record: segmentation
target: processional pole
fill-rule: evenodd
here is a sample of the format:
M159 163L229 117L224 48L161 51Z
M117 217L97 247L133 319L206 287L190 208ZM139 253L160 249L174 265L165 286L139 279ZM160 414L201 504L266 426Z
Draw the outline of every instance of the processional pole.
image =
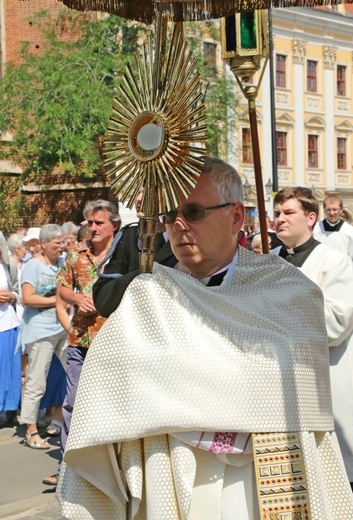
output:
M258 94L268 59L267 14L266 10L260 10L235 14L221 19L222 57L229 65L245 97L248 101L248 108L253 157L258 209L263 253L269 253L269 249L266 219L265 203L262 176L262 172L255 102ZM263 57L265 60L257 86L244 84L261 68L261 61Z
M249 87L244 89L243 92L248 102L248 108L252 145L256 187L259 216L260 230L262 242L262 247L263 253L269 253L269 245L267 229L265 204L264 199L264 194L262 178L262 171L258 131L255 100L257 95L257 89Z

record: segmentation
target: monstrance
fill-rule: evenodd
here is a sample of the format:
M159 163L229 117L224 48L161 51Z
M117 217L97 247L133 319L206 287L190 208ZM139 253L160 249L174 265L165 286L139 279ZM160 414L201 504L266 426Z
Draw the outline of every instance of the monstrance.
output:
M131 208L140 189L145 188L140 211L145 215L139 220L140 252L140 272L151 272L154 255L154 245L158 224L158 213L178 206L181 194L187 196L196 183L203 164L203 158L206 152L207 129L205 124L206 114L202 99L202 82L191 54L184 39L181 22L185 20L204 20L227 15L234 10L234 1L207 0L162 2L158 0L137 2L115 0L77 1L63 0L64 5L81 10L100 10L142 22L155 24L155 39L149 38L143 47L142 53L136 56L136 72L129 65L114 100L113 111L106 134L104 145L105 161L109 182L121 201ZM167 46L167 20L175 22L172 38Z
M128 65L115 97L109 125L106 132L104 147L105 161L108 179L114 192L119 195L119 200L131 208L142 186L144 190L140 211L145 215L139 220L140 249L140 272L151 272L152 268L155 237L159 223L157 214L178 206L180 193L187 196L191 188L195 186L199 173L202 168L206 137L205 108L202 102L202 81L179 25L175 24L169 47L166 51L166 18L160 14L156 26L156 33L153 46L153 38L149 37L143 47L141 53L136 56L136 72Z

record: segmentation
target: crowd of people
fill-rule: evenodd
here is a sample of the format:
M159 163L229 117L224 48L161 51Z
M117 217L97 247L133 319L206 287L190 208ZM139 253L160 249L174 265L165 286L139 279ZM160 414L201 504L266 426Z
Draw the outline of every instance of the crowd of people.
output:
M181 195L180 205L160 216L153 275L139 275L138 226L122 226L117 204L102 200L88 202L84 210L84 226L48 224L11 235L6 242L0 233L0 388L1 406L8 414L8 420L26 424L24 447L46 451L50 446L38 431L38 412L46 407L46 435L61 435L61 457L57 473L42 479L45 485L56 486L63 514L71 520L118 519L256 520L283 514L283 518L353 518L353 324L352 277L353 228L343 221L343 202L334 194L324 200L325 219L318 223L319 205L311 189L299 187L280 189L274 200L274 222L269 224L270 255L262 255L260 234L253 233L247 244L243 231L244 213L241 181L235 169L218 159L206 158L200 178L188 197ZM138 217L143 191L135 201Z
M55 436L61 434L61 407L66 390L66 366L67 334L57 317L56 308L57 301L56 290L58 273L69 248L76 243L78 231L82 234L87 226L78 227L70 221L61 226L50 224L35 228L20 228L6 240L0 232L1 312L1 324L3 343L0 352L0 406L0 412L6 411L6 426L20 422L28 424L24 444L35 449L48 449L49 445L39 437L36 426L39 409L48 411L41 423L48 422L46 434ZM66 304L63 310L68 317Z
M325 242L330 236L330 245L335 244L335 248L339 249L346 254L353 258L353 244L352 240L353 234L353 213L349 208L344 207L342 199L336 195L328 195L323 202L323 208L325 215L325 219L317 222L315 226L315 235L319 240ZM245 229L246 242L247 248L258 253L262 253L262 243L260 231L258 227L253 225L248 225ZM271 220L269 216L266 216L267 231L268 237L269 249L274 249L283 244L276 232L275 222ZM340 235L332 235L332 233L340 231Z

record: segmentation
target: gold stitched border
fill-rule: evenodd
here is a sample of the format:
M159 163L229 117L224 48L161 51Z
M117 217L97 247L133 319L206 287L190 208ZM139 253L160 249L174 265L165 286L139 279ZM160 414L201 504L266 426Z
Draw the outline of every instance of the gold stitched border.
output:
M278 433L252 434L254 457L254 461L261 520L312 520L310 508L308 488L302 451L298 433Z

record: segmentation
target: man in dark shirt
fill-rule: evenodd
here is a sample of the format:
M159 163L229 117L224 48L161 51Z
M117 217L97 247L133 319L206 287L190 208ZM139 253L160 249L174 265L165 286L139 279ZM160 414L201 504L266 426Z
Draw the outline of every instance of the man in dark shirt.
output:
M122 237L118 244L109 261L104 268L103 276L101 275L93 287L93 298L95 306L100 315L107 317L116 310L126 289L131 282L139 273L138 225L133 224L124 228ZM166 232L158 232L156 237L155 256L155 261L160 264L172 267L178 262L173 254L170 245ZM139 209L138 198L135 205ZM117 274L122 275L116 277Z

